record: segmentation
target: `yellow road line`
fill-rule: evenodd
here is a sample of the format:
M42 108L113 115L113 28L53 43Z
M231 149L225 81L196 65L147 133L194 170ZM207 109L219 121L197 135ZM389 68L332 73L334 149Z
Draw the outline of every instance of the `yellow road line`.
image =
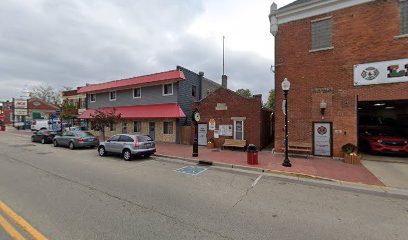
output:
M6 204L1 201L0 202L0 210L1 210L5 213L14 221L18 224L28 233L35 239L38 240L47 240L47 238L35 229L26 221L7 206Z
M10 236L16 240L25 240L25 238L4 218L2 217L4 216L0 215L0 225Z

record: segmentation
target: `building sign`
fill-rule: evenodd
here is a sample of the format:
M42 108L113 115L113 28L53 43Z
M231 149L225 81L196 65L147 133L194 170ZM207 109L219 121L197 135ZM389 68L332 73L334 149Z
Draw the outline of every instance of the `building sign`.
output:
M219 135L222 136L233 136L233 126L231 125L219 125Z
M313 123L313 127L314 131L313 136L314 141L313 146L313 150L314 150L313 154L317 156L327 156L331 157L332 155L332 132L331 123Z
M17 116L27 116L28 114L28 113L27 109L20 109L16 108L15 110L14 108L14 115Z
M27 100L23 99L15 99L14 102L14 107L17 108L23 108L23 109L28 107Z
M209 129L210 131L214 131L216 127L216 124L215 119L210 119L209 122Z
M408 82L408 59L400 59L398 60L388 61L369 63L364 64L354 65L354 86L365 85L382 84L391 83Z
M217 103L216 110L217 111L224 111L228 109L226 103Z

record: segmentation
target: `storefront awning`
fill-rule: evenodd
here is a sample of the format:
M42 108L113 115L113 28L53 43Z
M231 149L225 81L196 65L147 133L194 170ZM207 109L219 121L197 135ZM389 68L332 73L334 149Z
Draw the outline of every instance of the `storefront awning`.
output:
M131 106L122 107L108 108L99 108L98 110L106 113L115 111L116 114L121 114L121 119L140 119L163 118L184 118L185 114L184 113L178 104L160 104L158 105ZM95 109L88 109L77 118L84 119L89 119L93 117L90 115L95 115L96 111Z

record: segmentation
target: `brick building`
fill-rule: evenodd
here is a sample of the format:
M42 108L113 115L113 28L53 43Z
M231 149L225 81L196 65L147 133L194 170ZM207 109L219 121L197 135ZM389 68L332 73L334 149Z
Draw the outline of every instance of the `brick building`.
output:
M215 147L221 147L226 139L246 140L246 144L254 144L259 148L265 148L271 141L271 119L272 111L262 107L262 95L255 95L250 98L243 97L225 87L221 87L202 100L192 104L192 109L198 109L202 118L198 124L199 130L199 145L206 145L208 140L213 139L215 142ZM215 131L209 128L209 122L211 119L215 120ZM213 134L216 130L218 133L218 138ZM192 135L194 135L195 128L192 126Z
M347 143L357 144L360 136L359 129L371 121L378 126L387 120L397 126L401 133L407 135L408 131L408 0L335 0L331 1L315 0L299 0L279 9L272 5L270 17L271 33L275 35L276 65L275 77L276 95L276 102L280 103L284 99L280 83L287 77L291 83L288 101L289 141L300 141L312 144L315 154L319 143L314 141L318 130L314 124L327 123L332 136L327 142L333 149L329 155L337 157L341 156L341 146ZM276 113L276 136L275 147L280 152L284 143L284 114L279 109Z

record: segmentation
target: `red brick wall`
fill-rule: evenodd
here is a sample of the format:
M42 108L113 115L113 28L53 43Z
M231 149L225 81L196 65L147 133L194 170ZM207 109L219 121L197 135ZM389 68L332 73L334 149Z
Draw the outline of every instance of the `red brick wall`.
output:
M214 118L216 122L216 129L218 129L219 125L233 125L234 121L230 118L235 117L245 117L244 124L244 138L247 142L247 144L254 144L260 147L265 147L265 140L261 142L262 136L262 132L268 131L267 124L262 119L262 99L260 95L248 99L240 96L234 92L223 88L220 88L201 101L192 104L192 109L196 108L199 110L201 117L200 123L208 123L211 118ZM215 147L221 147L226 138L234 138L230 137L220 136L220 139L215 139ZM228 110L224 111L216 111L217 103L226 103ZM214 136L213 131L208 131L208 139L214 138ZM192 125L192 135L194 136L195 129Z
M281 82L286 76L291 82L291 89L289 95L289 141L301 141L312 143L312 121L321 121L319 104L322 99L328 104L324 121L333 122L333 131L342 130L334 133L333 150L335 156L341 156L341 146L349 142L357 144L357 130L356 97L360 100L389 100L408 99L408 83L401 83L353 87L353 65L365 63L399 59L408 57L408 38L393 38L400 34L400 22L398 0L378 0L376 1L340 10L327 14L279 25L279 30L276 40L276 61L279 65L276 69L276 102L275 145L278 152L283 147L284 131L284 117L280 109L283 96L281 88ZM311 45L311 20L321 18L327 16L332 16L333 24L333 45L334 49L310 53Z

